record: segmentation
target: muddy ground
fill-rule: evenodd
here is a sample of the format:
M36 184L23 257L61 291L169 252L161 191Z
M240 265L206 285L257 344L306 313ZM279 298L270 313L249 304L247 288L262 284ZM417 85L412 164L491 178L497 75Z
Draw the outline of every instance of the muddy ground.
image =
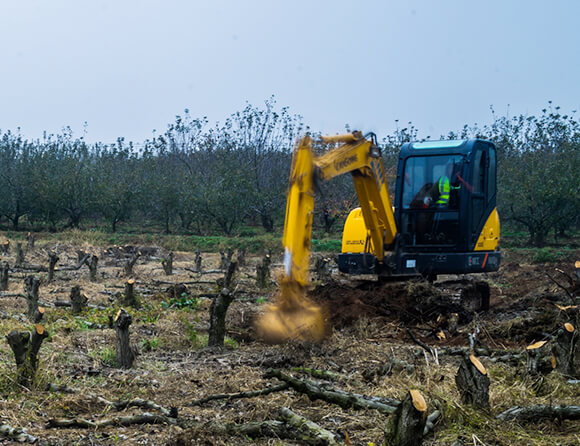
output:
M56 244L46 240L26 253L24 266L48 266L49 251L56 250L60 259L54 282L47 283L47 272L15 267L10 277L9 290L0 295L0 329L6 334L13 330L30 330L32 325L25 316L27 302L17 294L23 293L23 277L33 274L41 279L40 299L47 309L42 323L51 336L42 344L37 384L25 389L15 383L14 357L6 342L1 343L0 412L1 422L25 429L43 445L97 445L130 444L157 445L304 444L296 441L269 436L253 438L216 434L211 425L277 419L280 407L288 407L338 435L348 445L381 445L386 417L372 410L357 411L310 399L291 390L250 398L211 401L194 407L187 404L212 394L259 390L278 383L277 379L264 379L265 370L275 367L300 378L315 379L296 368L305 367L337 373L332 386L354 393L402 399L409 388L421 390L431 411L437 408L443 413L434 430L424 440L425 445L449 445L459 440L466 444L506 445L523 444L580 444L579 421L541 421L529 424L496 420L495 415L510 407L538 404L579 404L580 384L554 371L540 378L525 374L525 361L506 363L482 356L491 380L489 412L462 405L454 380L460 357L446 353L451 347L469 346L468 335L477 332L478 347L522 355L527 344L550 337L569 319L559 307L572 304L566 276L573 276L574 261L580 258L580 250L571 249L559 263L533 264L525 255L505 250L501 271L478 277L490 286L490 310L478 313L462 306L454 292L419 280L401 283L354 280L335 274L323 283L315 279L308 295L325 308L331 330L327 339L320 344L293 342L282 345L267 345L254 338L253 322L265 304L276 297L276 284L261 290L255 284L255 269L261 258L251 256L236 277L236 298L228 312L228 337L224 350L205 348L211 299L219 289L215 281L221 277L218 253L202 253L204 274L194 272L194 253L175 252L174 275L165 275L160 262L168 253L159 247L99 247ZM141 307L125 309L132 315L131 342L139 352L133 368L126 370L115 367L115 331L108 327L108 317L117 314L126 279L122 268L131 251L143 250L133 272ZM146 409L132 408L117 411L96 400L99 396L111 401L141 398L178 410L178 425L149 424L95 428L48 428L50 419L84 419L94 421L144 413ZM55 307L55 302L68 300L71 286L79 284L93 307L74 317L69 308ZM67 271L78 262L77 251L81 248L99 257L98 282L90 282L87 266ZM371 373L394 357L407 365L378 376ZM172 298L166 291L174 284L185 284L184 293ZM412 337L437 350L438 358L428 354ZM13 266L16 255L12 251L2 257ZM60 391L46 391L48 384L62 386ZM274 258L273 278L280 266ZM11 442L0 437L0 445Z

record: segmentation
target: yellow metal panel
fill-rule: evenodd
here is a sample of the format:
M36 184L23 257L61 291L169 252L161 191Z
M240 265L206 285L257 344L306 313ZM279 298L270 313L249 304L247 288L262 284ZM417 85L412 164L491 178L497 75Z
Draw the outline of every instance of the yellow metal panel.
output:
M493 251L498 248L500 239L500 222L499 215L496 208L495 208L490 215L485 224L481 232L475 247L475 251Z
M360 253L364 252L366 242L368 235L368 231L365 225L360 206L359 208L352 209L347 218L344 227L342 241L342 253Z

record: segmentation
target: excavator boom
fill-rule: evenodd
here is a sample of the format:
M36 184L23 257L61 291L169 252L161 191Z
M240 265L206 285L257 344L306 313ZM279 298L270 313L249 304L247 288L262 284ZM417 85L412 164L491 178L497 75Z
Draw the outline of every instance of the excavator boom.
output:
M307 134L294 149L287 204L283 239L284 249L284 276L281 281L281 292L277 303L268 308L258 327L262 337L273 342L278 342L293 338L320 340L325 334L323 317L320 309L307 300L305 296L305 287L308 282L308 275L314 207L315 185L320 180L327 180L346 173L352 174L356 192L360 203L365 224L368 229L379 263L383 260L385 246L389 246L393 243L397 230L387 187L380 151L376 144L374 133L364 137L359 131L352 134L324 137L319 142L327 144L341 144L336 148L332 149L319 156L315 156L312 149L312 139Z

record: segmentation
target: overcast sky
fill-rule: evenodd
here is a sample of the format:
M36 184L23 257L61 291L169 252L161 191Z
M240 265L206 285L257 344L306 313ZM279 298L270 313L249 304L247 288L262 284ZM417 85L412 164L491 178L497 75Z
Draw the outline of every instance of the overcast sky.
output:
M491 122L490 104L501 114L525 114L539 114L550 99L568 113L578 108L580 101L580 1L488 0L356 1L197 0L0 0L0 130L20 129L25 138L37 138L70 125L75 136L83 136L83 123L87 121L86 140L112 142L120 135L137 143L151 137L154 129L161 133L187 107L193 117L207 116L212 124L243 108L247 102L259 107L273 94L279 106L289 106L292 113L300 114L313 130L328 133L342 132L347 123L353 128L376 132L379 138L411 120L420 129L420 136L434 137L467 124Z

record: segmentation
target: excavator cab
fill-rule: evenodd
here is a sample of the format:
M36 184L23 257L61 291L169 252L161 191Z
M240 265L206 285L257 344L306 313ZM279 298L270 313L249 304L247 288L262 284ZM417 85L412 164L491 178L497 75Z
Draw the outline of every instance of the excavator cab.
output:
M475 139L465 140L430 141L404 144L400 151L395 192L395 217L397 232L393 245L384 247L387 251L384 262L376 262L375 255L360 209L353 210L347 219L343 235L342 253L339 257L339 268L342 272L352 274L407 275L423 275L431 278L439 274L455 274L496 271L500 262L499 239L499 218L496 208L496 150L491 142Z

